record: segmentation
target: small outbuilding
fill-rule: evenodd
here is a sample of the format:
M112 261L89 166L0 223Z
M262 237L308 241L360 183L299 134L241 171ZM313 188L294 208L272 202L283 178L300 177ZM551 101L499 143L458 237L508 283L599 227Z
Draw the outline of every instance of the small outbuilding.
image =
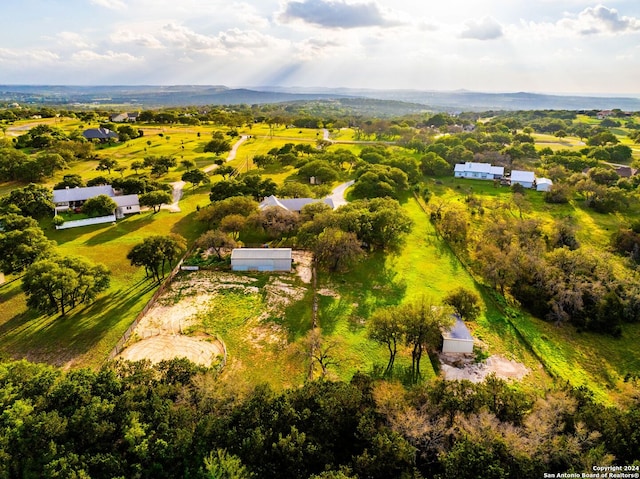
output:
M231 266L233 271L291 271L292 263L292 248L236 248L232 250L231 259Z
M448 353L469 354L473 353L474 340L470 332L464 322L460 317L456 316L456 320L453 326L449 330L442 333L443 340L442 353Z
M510 181L511 185L518 184L525 188L533 188L536 180L535 177L535 173L531 171L513 170L511 173Z
M545 192L550 190L550 189L553 184L552 180L547 178L537 178L536 181L536 190Z

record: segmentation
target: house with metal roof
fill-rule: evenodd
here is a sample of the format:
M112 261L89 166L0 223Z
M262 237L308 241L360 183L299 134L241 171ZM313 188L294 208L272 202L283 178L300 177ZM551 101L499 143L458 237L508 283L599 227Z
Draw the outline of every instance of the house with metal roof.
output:
M117 139L119 135L115 132L106 128L100 127L101 128L88 129L83 132L83 136L88 140L97 140L101 142L106 142L112 139Z
M273 195L267 197L260 203L259 207L261 210L270 207L278 207L288 211L296 212L300 212L304 206L308 204L322 202L334 209L333 199L329 198L318 199L312 198L302 198L280 199Z
M56 211L62 211L79 207L88 199L101 195L105 195L110 197L114 197L115 193L111 185L103 185L100 186L68 188L56 190L53 190L53 201Z
M526 188L534 188L536 179L535 177L535 173L531 171L515 170L511 171L510 181L511 185L519 184Z
M233 271L291 271L292 261L292 248L234 248L231 254L231 266Z
M455 315L456 320L453 326L448 330L442 333L443 342L442 351L444 353L448 353L469 354L473 353L474 340L469 330L463 320L459 316Z
M488 163L467 162L465 163L456 164L454 168L454 177L459 178L479 179L488 180L501 179L504 174L504 167L493 166Z

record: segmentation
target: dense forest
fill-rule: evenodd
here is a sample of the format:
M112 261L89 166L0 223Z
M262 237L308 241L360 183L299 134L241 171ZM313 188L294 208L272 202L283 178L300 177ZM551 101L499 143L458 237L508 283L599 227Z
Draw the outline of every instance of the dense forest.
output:
M65 477L88 478L140 477L279 478L451 478L458 477L509 478L542 477L544 473L593 472L593 466L633 465L640 447L640 403L634 399L624 411L595 404L586 390L558 390L532 395L521 392L517 387L491 377L483 383L435 381L408 389L397 383L380 381L359 373L349 382L314 381L292 390L277 393L264 386L248 387L237 378L221 378L182 359L151 366L147 362L110 364L97 371L81 369L69 372L25 362L6 362L0 365L3 414L0 421L0 477Z

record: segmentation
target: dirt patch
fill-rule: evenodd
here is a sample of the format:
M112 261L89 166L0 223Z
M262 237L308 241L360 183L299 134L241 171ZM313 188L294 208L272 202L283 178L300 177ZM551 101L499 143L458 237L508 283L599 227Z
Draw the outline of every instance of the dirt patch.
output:
M489 375L495 373L496 377L503 379L521 379L529 373L529 369L522 364L512 360L496 355L489 357L486 361L479 363L475 363L472 357L461 358L460 356L440 355L441 367L446 380L460 380L464 379L469 380L475 383L481 382Z
M302 287L296 287L284 281L277 277L272 277L270 282L264 286L263 290L266 292L266 303L269 310L281 309L294 301L298 301L302 299L305 293L306 289Z
M340 298L340 294L335 291L327 288L323 288L316 291L318 295L332 297L338 299Z
M210 341L197 337L190 337L182 335L159 335L136 342L125 349L119 356L123 359L133 361L148 359L152 362L155 363L180 357L185 357L191 361L198 364L209 367L216 358L224 355L224 350L222 344L217 340Z
M313 255L311 252L301 251L292 251L292 256L295 266L296 270L296 274L300 277L303 282L309 284L312 279L312 271Z

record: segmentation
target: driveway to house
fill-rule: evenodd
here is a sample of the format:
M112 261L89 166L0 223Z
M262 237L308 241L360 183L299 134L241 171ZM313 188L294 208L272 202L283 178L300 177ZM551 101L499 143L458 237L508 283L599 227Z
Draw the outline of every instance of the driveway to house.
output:
M183 181L178 181L171 184L173 189L172 196L173 203L169 205L163 205L163 208L171 212L180 212L181 210L178 203L182 196L184 187L186 183ZM227 157L226 161L228 162L235 159L238 149L242 143L246 141L249 137L243 135L233 146ZM213 164L202 169L206 174L216 169L219 165Z
M340 185L333 189L331 195L327 196L327 198L330 198L333 202L335 208L347 204L347 201L344 196L346 191L350 186L354 184L354 180L352 180L347 182Z

